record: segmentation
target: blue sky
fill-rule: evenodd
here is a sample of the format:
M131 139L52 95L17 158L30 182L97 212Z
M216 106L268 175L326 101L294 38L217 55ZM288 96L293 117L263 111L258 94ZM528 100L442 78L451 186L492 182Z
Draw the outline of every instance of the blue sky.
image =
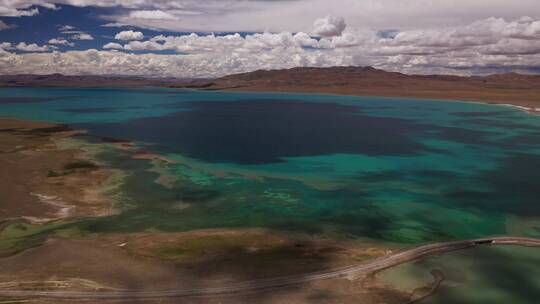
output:
M17 43L21 42L34 43L41 45L46 44L51 39L60 37L74 43L74 46L60 45L56 45L60 51L69 50L84 50L92 48L101 49L104 44L111 42L116 42L115 35L122 30L136 30L142 32L145 37L152 37L160 34L167 35L174 35L191 34L187 32L158 31L130 26L125 26L120 29L117 27L108 27L102 26L110 22L100 18L101 15L112 14L120 10L119 8L78 7L67 5L58 5L59 9L55 10L45 9L37 7L41 12L35 16L23 17L0 17L3 22L10 25L16 25L12 29L0 31L0 41L5 42ZM76 32L89 33L93 38L93 40L76 40L71 38ZM59 29L66 24L75 28L65 33Z
M24 41L28 43L46 44L49 39L60 37L68 38L73 35L60 33L59 27L63 25L70 25L75 27L75 30L91 33L95 40L87 41L77 41L76 45L71 49L77 49L81 50L91 48L99 48L103 45L105 41L110 41L117 31L117 28L109 28L101 27L99 22L97 22L97 15L104 9L88 8L79 8L71 6L61 6L60 10L53 10L41 9L38 15L27 17L7 17L1 18L6 24L16 25L15 29L0 31L0 40L15 43ZM61 50L66 47L60 46Z
M124 74L129 75L191 77L211 77L260 69L274 69L304 66L368 65L387 70L423 74L437 73L471 75L513 71L527 73L537 73L540 69L540 0L490 0L460 0L448 1L414 0L159 0L18 0L0 1L0 73Z

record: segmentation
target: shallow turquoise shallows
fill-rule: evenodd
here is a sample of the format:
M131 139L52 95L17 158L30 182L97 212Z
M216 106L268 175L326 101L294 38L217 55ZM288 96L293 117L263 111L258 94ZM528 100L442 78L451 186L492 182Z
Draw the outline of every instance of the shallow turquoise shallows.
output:
M69 223L90 232L143 231L147 230L176 231L220 227L259 227L344 238L368 238L376 241L408 244L506 234L540 237L540 118L509 107L462 102L304 94L238 93L193 91L159 88L105 89L0 88L0 116L65 123L88 131L87 141L104 137L131 140L141 149L161 154L177 161L157 168L148 162L132 159L129 152L107 149L98 156L100 160L130 173L123 187L111 194L132 208L118 215ZM158 179L160 174L166 177L167 184Z

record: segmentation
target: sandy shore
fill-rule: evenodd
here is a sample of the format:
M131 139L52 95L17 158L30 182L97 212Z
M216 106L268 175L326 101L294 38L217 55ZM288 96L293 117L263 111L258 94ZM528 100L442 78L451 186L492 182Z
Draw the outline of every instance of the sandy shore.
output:
M518 105L501 103L501 104L498 105L505 106L515 108L526 112L532 115L535 115L540 116L540 107L532 107L522 106Z

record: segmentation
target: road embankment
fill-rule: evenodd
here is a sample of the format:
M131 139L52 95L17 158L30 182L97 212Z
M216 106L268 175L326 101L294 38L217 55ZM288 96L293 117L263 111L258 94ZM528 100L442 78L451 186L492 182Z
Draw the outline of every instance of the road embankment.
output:
M110 299L140 299L163 298L195 296L210 296L240 293L307 283L315 281L343 277L351 275L359 276L365 275L411 261L427 257L480 246L517 246L540 247L540 239L517 237L495 237L470 240L434 243L397 251L384 256L364 263L327 271L302 275L277 278L246 281L219 287L195 289L182 289L147 291L125 290L87 292L42 290L24 290L0 289L0 296L6 297L29 298L39 298L85 300Z

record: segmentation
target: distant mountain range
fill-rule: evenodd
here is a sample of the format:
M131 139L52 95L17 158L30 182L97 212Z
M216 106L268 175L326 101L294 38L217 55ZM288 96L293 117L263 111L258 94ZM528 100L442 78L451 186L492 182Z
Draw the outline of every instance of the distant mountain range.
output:
M47 87L95 87L118 86L163 86L177 84L189 81L175 78L149 78L130 76L108 76L86 75L71 76L60 74L34 75L33 74L19 74L15 75L0 75L0 87L20 87L24 86Z
M246 73L231 75L215 79L200 79L152 78L121 76L66 76L61 74L39 75L8 75L0 76L0 86L89 87L122 86L158 86L212 90L323 93L370 96L406 97L478 101L519 105L533 109L540 108L540 75L525 75L512 73L465 77L442 75L410 75L394 72L389 72L369 67L345 67L311 68L302 67L282 70L262 70Z
M330 68L295 68L284 70L261 70L253 72L226 76L218 79L202 81L202 80L193 81L186 86L211 90L292 92L345 94L349 95L426 98L478 101L519 105L533 109L540 107L540 75L525 75L513 73L466 77L442 75L409 75L393 72L388 72L370 67L332 67ZM184 83L180 87L186 87Z

